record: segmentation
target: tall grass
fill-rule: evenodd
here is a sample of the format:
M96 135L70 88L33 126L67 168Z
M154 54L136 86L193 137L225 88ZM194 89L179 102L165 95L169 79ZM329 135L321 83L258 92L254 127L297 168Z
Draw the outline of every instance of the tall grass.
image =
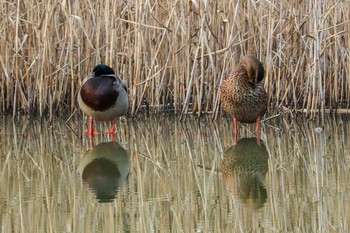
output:
M170 109L178 113L191 113L199 115L204 112L212 112L216 115L220 109L220 85L225 77L239 60L241 56L251 52L262 60L267 72L265 84L269 97L269 108L271 113L279 109L300 110L311 112L345 108L349 108L350 96L350 32L350 5L348 1L306 1L239 1L235 0L219 1L180 0L126 1L42 1L36 0L20 1L4 1L0 5L1 16L0 23L0 57L1 73L0 110L24 113L53 114L58 111L73 110L76 106L76 95L81 81L97 63L105 63L111 65L126 82L129 88L130 104L130 113L134 115L144 109L154 112Z

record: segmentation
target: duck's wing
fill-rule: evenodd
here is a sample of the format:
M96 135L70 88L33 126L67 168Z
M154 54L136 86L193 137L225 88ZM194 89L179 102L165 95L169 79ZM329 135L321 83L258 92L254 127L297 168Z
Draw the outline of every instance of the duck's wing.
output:
M126 93L128 93L128 89L124 80L123 80L118 77L120 80L121 85L123 89L124 89Z

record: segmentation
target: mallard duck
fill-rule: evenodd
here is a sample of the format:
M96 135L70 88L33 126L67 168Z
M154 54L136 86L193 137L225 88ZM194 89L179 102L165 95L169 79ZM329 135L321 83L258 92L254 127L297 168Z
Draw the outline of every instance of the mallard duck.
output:
M84 183L88 184L89 188L94 191L99 202L112 202L120 188L126 183L129 172L130 164L130 155L122 146L114 141L110 142L102 142L90 150L86 152L84 156L80 160L78 167L78 171L82 177Z
M112 126L111 130L104 133L114 135L115 126L117 118L126 114L128 109L128 100L127 89L124 82L120 78L116 76L112 68L103 64L98 64L93 70L91 77L85 78L79 91L78 96L78 104L80 108L86 115L90 116L90 124L89 131L84 133L90 136L92 136L99 133L93 130L93 120L104 121L112 121Z
M242 138L236 144L232 146L224 152L224 157L222 163L222 171L224 183L228 191L232 193L236 197L246 206L255 209L262 207L266 201L267 197L267 193L265 185L265 179L268 169L268 161L269 155L263 141L259 144L256 142L256 138Z
M248 55L243 57L239 64L237 66L223 82L221 88L221 103L224 111L231 115L233 117L235 134L234 141L236 144L238 132L237 121L244 123L252 123L256 122L256 132L258 143L260 139L258 132L260 123L260 119L265 113L267 109L267 95L262 82L265 72L262 64L254 55Z

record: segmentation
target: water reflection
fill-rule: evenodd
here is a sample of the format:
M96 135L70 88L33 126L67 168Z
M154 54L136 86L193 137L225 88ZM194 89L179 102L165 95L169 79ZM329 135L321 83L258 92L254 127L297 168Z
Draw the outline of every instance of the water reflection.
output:
M119 144L115 142L103 142L95 146L84 155L81 160L78 169L84 182L88 185L90 189L94 191L99 202L112 202L115 198L120 187L124 185L129 173L130 161L130 157L127 151Z
M125 121L116 133L115 140L123 146L130 156L126 161L125 170L129 169L129 174L124 186L117 191L117 198L110 204L97 204L95 197L96 190L90 191L76 171L79 166L81 174L86 166L94 160L87 155L89 146L88 137L79 138L65 126L64 117L58 118L51 122L44 119L10 118L0 118L0 215L2 232L87 232L111 232L113 228L123 232L310 232L348 232L350 215L349 183L350 179L350 124L349 117L337 116L328 118L325 124L304 119L284 117L274 119L264 123L261 132L268 153L267 166L255 177L260 177L253 186L245 181L249 175L237 172L240 166L234 170L228 165L234 156L229 154L232 148L224 152L232 145L233 139L231 119L222 118L217 121L203 119L199 120L189 117L181 122L171 117L152 117ZM252 203L253 197L257 206L265 206L257 210L243 207L238 191L231 191L238 187L242 189L250 199L244 202ZM245 137L254 137L254 125L243 126L239 134ZM81 116L70 123L73 129L82 132ZM251 146L243 146L243 155L257 147L253 138ZM99 147L98 143L109 138L105 135L97 135L95 151ZM257 190L265 188L267 195L259 194L261 198L257 200ZM225 177L221 174L223 154L225 158ZM116 196L114 181L111 193ZM123 176L119 166L113 165ZM322 132L314 129L322 126ZM233 148L242 147L240 143ZM253 152L256 157L259 152Z
M225 151L222 166L224 182L227 189L237 198L241 201L244 206L254 209L259 209L265 205L267 198L267 193L265 185L265 179L268 169L268 153L262 140L260 140L260 146L257 142L257 138L242 138L234 145Z

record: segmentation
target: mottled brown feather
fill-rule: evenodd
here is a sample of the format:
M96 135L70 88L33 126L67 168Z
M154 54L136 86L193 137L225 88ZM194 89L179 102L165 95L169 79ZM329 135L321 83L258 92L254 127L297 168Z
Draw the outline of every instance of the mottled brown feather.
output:
M267 96L262 81L264 77L264 69L260 61L252 55L246 55L231 73L223 82L221 88L221 102L223 110L242 123L253 123L260 117L264 115L267 109Z
M238 141L237 144L232 146L224 152L224 157L222 163L222 171L224 183L227 189L240 199L244 203L248 204L249 203L253 204L253 208L259 208L263 206L267 198L267 194L265 184L265 178L268 171L268 160L269 156L266 147L262 140L259 145L254 138L243 138Z

